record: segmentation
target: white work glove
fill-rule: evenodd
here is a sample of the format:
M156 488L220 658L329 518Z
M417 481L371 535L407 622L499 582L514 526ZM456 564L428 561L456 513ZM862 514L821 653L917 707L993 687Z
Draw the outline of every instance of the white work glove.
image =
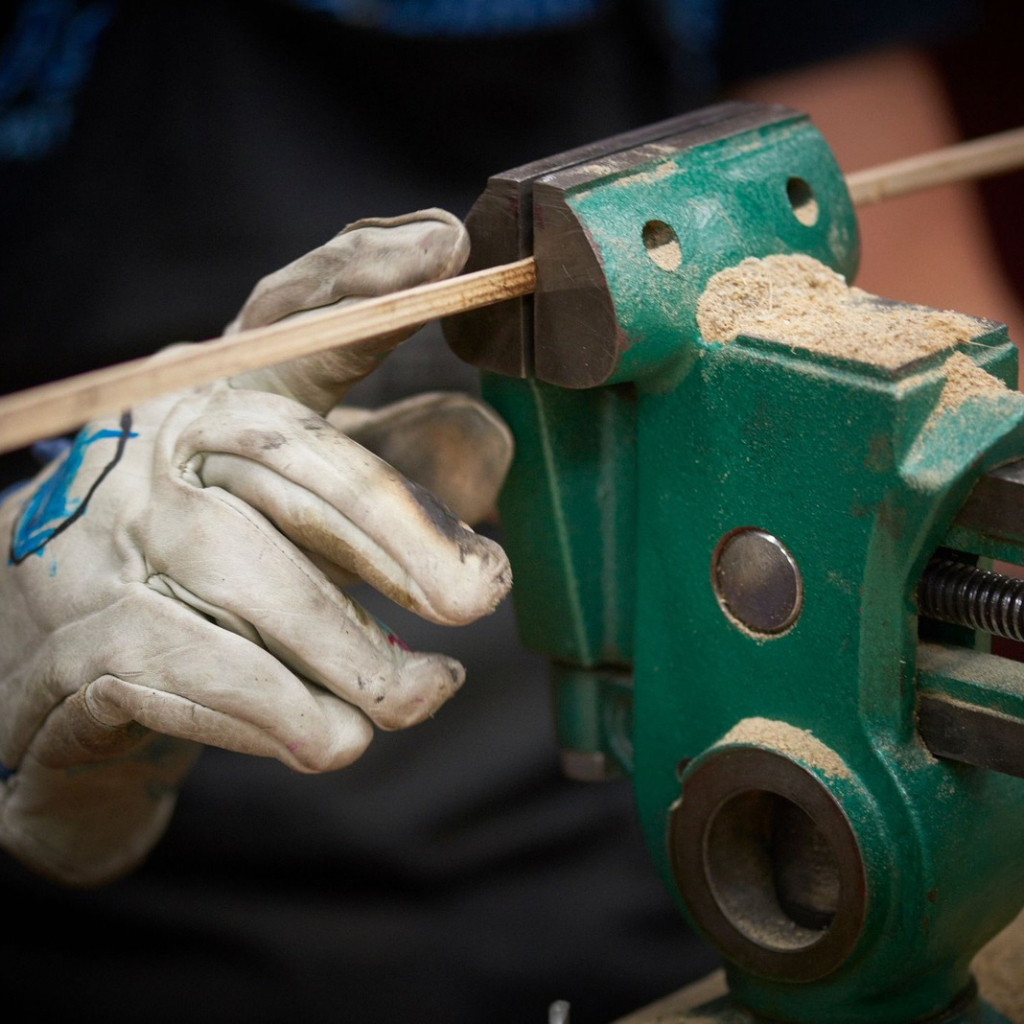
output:
M406 727L432 715L464 682L461 664L443 655L412 652L342 592L338 584L360 578L406 607L439 624L464 624L493 610L511 586L508 562L499 546L465 526L491 507L512 453L508 430L487 407L462 396L427 395L375 413L337 412L334 419L352 431L347 437L324 418L336 401L410 332L403 332L147 402L125 415L88 424L66 455L0 505L0 532L11 544L0 574L0 845L29 866L68 884L93 885L118 877L137 864L159 838L172 812L178 786L204 743L278 759L298 771L320 772L345 766L364 752L374 730ZM388 221L360 221L311 253L260 282L230 330L272 322L296 311L381 293L458 273L469 250L465 232L454 216L434 210ZM457 514L356 442L359 436L439 489Z

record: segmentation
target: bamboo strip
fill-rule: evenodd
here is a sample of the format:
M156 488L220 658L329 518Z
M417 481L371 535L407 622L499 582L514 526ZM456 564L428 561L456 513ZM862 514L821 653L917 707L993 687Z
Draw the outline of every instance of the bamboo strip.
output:
M0 397L0 454L39 439L64 433L97 416L115 414L128 406L160 394L291 359L531 293L536 288L536 268L532 258L323 312L319 314L163 352L158 358L137 359ZM854 205L865 205L939 185L990 175L1024 166L1024 131L1023 127L847 175L846 180Z
M940 185L984 177L1024 166L1024 127L965 142L847 175L846 183L855 207L866 205Z
M377 336L463 311L531 293L535 288L535 262L531 257L507 265L417 287L298 319L288 320L195 345L181 345L154 356L132 360L0 397L0 452L12 450L40 438L58 435L101 415L116 414L132 404L179 389Z

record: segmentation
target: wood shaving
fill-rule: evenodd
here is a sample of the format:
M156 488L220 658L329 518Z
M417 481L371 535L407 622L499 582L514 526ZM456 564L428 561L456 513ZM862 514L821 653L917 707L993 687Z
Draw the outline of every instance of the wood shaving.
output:
M787 722L751 716L738 722L715 746L733 743L749 743L769 748L819 770L829 777L840 778L851 778L851 772L838 754L807 730L796 727Z
M955 312L890 302L848 285L843 277L812 257L800 254L750 258L713 276L698 302L697 324L705 341L729 342L742 335L780 342L795 347L893 370L930 354L945 351L987 332L985 323Z
M1009 390L1003 382L985 371L967 356L961 353L954 353L945 363L943 372L946 379L935 410L937 413L959 407L967 398L1005 393Z

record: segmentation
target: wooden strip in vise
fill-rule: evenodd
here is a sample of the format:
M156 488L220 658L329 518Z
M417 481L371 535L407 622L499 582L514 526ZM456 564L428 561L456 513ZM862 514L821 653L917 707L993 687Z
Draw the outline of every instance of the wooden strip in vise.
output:
M989 176L1024 166L1024 127L957 144L847 175L846 182L854 206L867 205L937 186Z
M40 438L58 435L101 415L115 414L148 398L331 348L337 348L468 309L477 308L533 292L536 284L535 261L529 258L489 270L424 285L291 321L287 320L199 344L177 346L154 356L132 360L18 392L0 399L0 452L13 450Z
M116 413L133 404L169 392L331 348L532 293L536 286L536 266L532 257L328 311L299 320L288 321L166 351L158 356L133 360L0 397L0 453L19 448L35 440L67 432L96 417ZM846 179L854 205L863 205L939 185L994 174L1024 166L1024 130L1020 128L851 174Z

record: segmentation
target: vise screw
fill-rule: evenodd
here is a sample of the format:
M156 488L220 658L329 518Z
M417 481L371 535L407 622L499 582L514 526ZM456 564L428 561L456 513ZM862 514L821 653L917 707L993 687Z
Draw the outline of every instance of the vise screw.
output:
M539 277L536 295L454 317L445 326L452 349L483 371L483 393L511 425L518 451L500 504L522 640L550 658L566 770L580 778L630 773L649 853L688 921L724 958L730 995L704 1007L694 1020L820 1022L1001 1021L978 997L969 968L974 953L1017 914L1024 894L1024 664L991 653L991 634L1024 637L1021 584L988 571L992 558L1023 564L1024 400L1016 390L1017 354L1001 324L945 315L852 292L848 303L878 323L902 320L891 351L869 338L853 344L842 319L811 322L791 312L773 327L740 326L731 338L708 326L705 305L729 272L733 299L772 312L772 261L810 269L805 290L816 295L853 279L859 258L858 228L844 180L825 142L805 115L779 106L724 104L493 176L468 217L475 270L534 254ZM908 336L925 338L924 347L900 348Z

